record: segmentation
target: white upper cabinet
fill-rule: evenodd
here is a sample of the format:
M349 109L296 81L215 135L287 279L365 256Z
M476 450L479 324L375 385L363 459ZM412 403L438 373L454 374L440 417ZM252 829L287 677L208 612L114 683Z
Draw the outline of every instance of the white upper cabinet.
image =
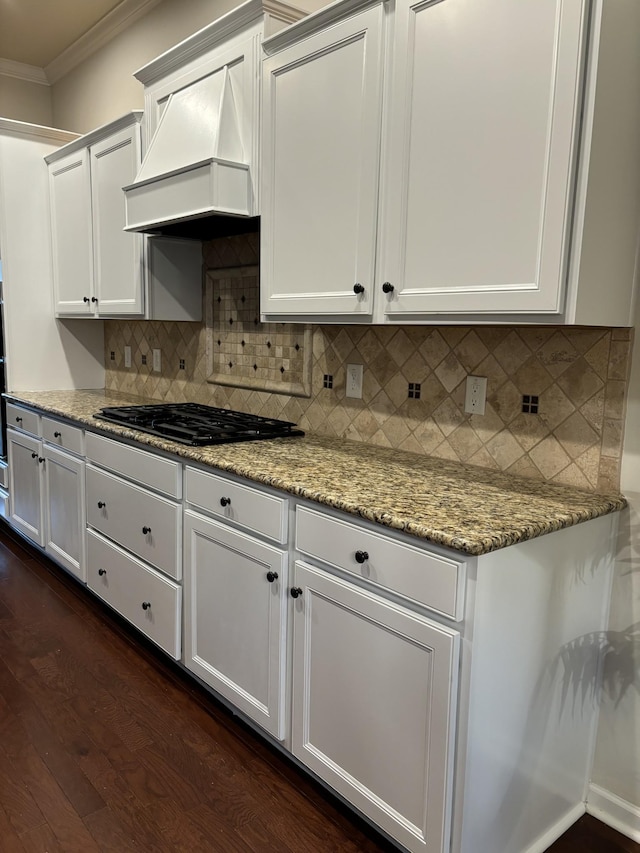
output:
M640 80L640 62L633 34L640 32L640 4L595 0L442 0L434 3L399 0L394 4L343 0L266 41L263 81L262 312L267 319L394 322L518 321L630 325L640 191L640 106L636 95Z
M263 311L270 314L356 315L371 319L373 310L379 162L379 134L382 106L383 56L383 6L377 5L317 33L264 62L263 117L263 194L261 263L262 267Z
M141 158L141 112L136 112L72 142L45 158L49 166L52 227L54 286L56 312L58 316L80 315L89 316L140 315L143 311L143 237L124 233L124 198L122 187L133 179Z

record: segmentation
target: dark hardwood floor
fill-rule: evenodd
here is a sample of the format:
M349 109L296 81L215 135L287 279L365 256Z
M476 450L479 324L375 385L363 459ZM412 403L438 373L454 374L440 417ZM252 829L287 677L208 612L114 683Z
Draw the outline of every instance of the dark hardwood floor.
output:
M378 853L395 849L211 697L180 670L144 642L65 573L0 525L0 853L130 853L202 853L314 853ZM551 848L552 853L640 853L640 847L587 816Z

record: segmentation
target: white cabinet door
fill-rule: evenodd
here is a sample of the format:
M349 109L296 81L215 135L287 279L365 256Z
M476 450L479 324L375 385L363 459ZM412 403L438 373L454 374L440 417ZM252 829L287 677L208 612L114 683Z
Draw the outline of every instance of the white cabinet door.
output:
M287 573L288 553L260 542L245 534L188 511L184 515L185 545L184 574L185 613L185 665L203 680L278 739L284 738L285 642Z
M451 793L458 666L458 633L410 612L375 595L302 562L296 562L294 587L293 720L292 747L295 756L408 850L441 853L449 850Z
M94 315L94 304L90 301L93 294L93 258L90 171L88 149L80 149L50 164L49 173L52 232L53 272L56 312L62 314Z
M43 448L45 489L44 493L45 525L45 548L52 558L65 567L82 581L86 583L85 537L85 507L84 460L70 455L45 444Z
M382 316L447 313L457 314L552 313L562 311L572 199L575 138L578 127L586 6L585 0L485 0L445 0L435 3L400 0L396 5L386 173L387 200L382 211L380 276L391 281L395 290L382 298Z
M44 545L43 476L44 459L42 455L42 445L39 439L9 429L7 433L10 485L10 522L18 530L38 545Z
M357 315L368 319L372 314L376 233L383 64L383 9L381 4L325 29L265 60L263 70L263 109L261 275L261 312L272 315ZM356 284L364 289L354 293Z
M125 203L122 188L133 181L141 158L140 126L137 122L90 147L93 234L94 238L94 289L98 315L140 314L143 310L143 235L124 232L125 218Z

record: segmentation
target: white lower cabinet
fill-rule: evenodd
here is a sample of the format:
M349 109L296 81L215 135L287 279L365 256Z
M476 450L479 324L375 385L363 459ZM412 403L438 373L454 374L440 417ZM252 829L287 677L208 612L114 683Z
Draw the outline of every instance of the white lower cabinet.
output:
M75 457L45 443L42 450L44 477L45 549L55 560L66 568L82 581L86 583L85 532L85 504L84 459Z
M90 529L87 533L89 570L87 581L89 588L173 658L179 660L181 651L181 589L179 585L126 552L94 531Z
M280 741L285 737L284 722L286 639L287 552L259 541L243 532L186 510L184 517L185 665L200 678Z
M438 853L449 849L449 834L458 668L459 633L438 624L300 560L295 564L293 638L293 719L292 748L295 756L408 850Z
M44 546L44 502L42 441L37 437L9 429L7 435L10 482L10 522L21 533L38 545Z

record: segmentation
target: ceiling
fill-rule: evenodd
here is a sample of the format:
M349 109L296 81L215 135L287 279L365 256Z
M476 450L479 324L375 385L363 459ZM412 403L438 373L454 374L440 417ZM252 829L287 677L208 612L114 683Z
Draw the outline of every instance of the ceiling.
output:
M23 63L41 68L45 67L118 6L131 6L130 0L0 0L0 59Z

